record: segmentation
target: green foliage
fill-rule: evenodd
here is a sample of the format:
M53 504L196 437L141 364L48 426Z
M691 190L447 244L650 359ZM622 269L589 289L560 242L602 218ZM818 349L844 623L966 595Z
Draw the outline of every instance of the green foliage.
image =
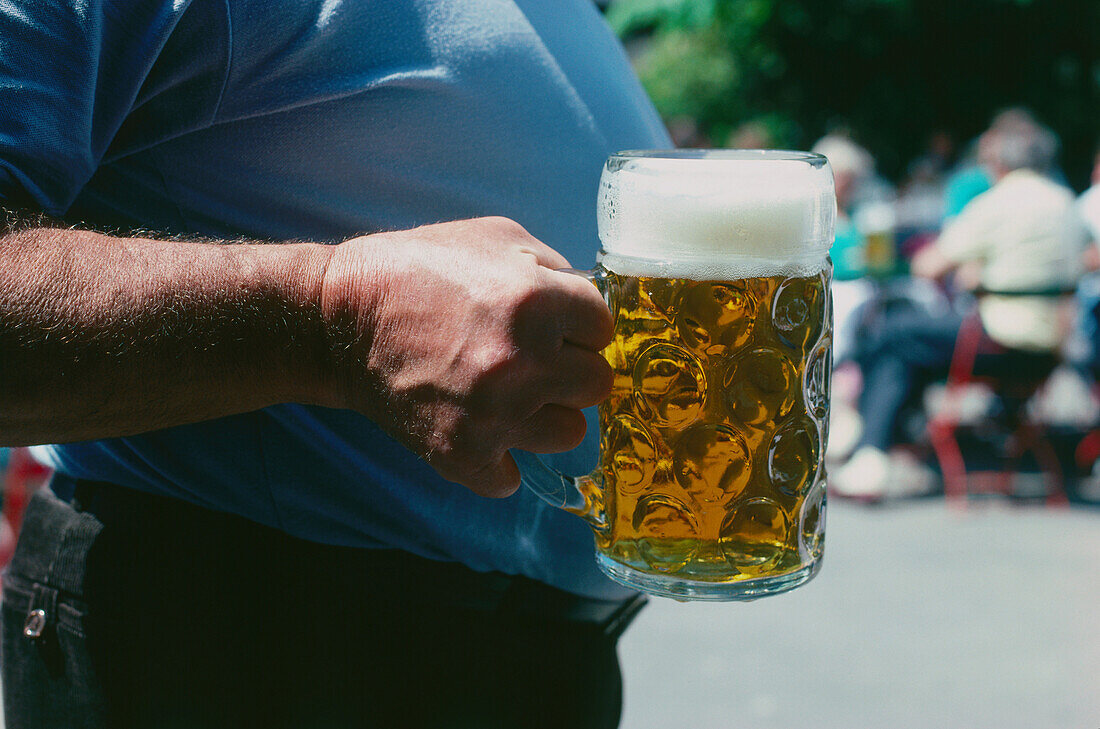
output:
M690 116L710 126L726 119L722 113L737 96L740 80L737 60L719 36L710 29L677 29L665 32L655 37L645 56L639 60L639 72L654 103L667 118ZM690 73L684 74L682 69L691 69Z
M721 0L634 0L630 2L617 2L610 5L607 12L607 20L614 30L621 35L657 29L688 30L703 28L709 26L715 18L717 6Z
M607 10L608 20L621 36L649 39L635 60L642 81L665 117L692 115L717 144L724 143L727 131L754 119L774 132L780 144L805 147L833 126L844 125L874 152L885 172L896 176L921 149L931 131L948 130L964 141L983 129L996 109L1023 103L1059 133L1064 145L1063 163L1074 184L1083 185L1100 133L1100 4L1095 0L615 0Z

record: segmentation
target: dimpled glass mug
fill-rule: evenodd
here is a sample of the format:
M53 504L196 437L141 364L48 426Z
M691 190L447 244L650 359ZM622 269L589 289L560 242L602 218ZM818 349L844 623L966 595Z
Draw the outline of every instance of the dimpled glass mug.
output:
M709 150L622 152L607 160L600 183L598 225L602 245L597 269L583 273L600 288L615 318L613 342L602 352L614 369L614 391L600 406L600 463L593 473L573 479L554 471L532 454L515 451L525 485L549 502L583 517L595 531L598 566L612 579L633 589L684 600L747 600L792 589L812 578L820 567L824 546L825 476L823 461L828 427L832 325L828 250L833 239L836 206L832 175L824 156L800 152Z

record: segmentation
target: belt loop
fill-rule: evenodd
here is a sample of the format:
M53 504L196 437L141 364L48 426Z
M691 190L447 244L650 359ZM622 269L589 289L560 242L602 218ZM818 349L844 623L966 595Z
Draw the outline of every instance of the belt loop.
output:
M82 594L87 550L102 529L102 525L92 513L73 510L70 517L65 522L45 574L44 581L60 590L76 594Z
M34 586L32 600L22 628L22 636L36 647L49 677L55 680L63 676L65 669L65 660L57 639L56 628L58 621L57 607L58 603L58 590L48 586L37 583Z
M36 641L45 640L47 630L57 619L58 590L43 584L35 583L33 589L33 595L26 615L22 633L24 637Z

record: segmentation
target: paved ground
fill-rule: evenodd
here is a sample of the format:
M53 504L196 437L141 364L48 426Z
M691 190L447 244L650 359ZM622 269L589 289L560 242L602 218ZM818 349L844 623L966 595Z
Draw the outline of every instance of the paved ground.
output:
M919 729L963 727L970 729L1100 729L1100 509L1080 507L1062 511L984 503L962 514L949 511L938 497L872 509L834 501L829 508L825 565L815 581L791 593L744 604L685 604L653 599L624 637L621 646L626 696L622 729L865 729Z

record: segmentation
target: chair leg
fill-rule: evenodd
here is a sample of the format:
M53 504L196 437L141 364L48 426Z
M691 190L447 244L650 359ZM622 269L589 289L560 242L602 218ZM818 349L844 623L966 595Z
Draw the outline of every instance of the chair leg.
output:
M1021 461L1025 453L1033 448L1033 438L1025 424L1019 423L1014 431L1008 432L1001 460L1001 467L997 476L997 485L996 492L1009 498L1014 494L1012 478L1018 474Z
M1018 457L1029 451L1033 453L1044 479L1046 490L1045 502L1049 506L1068 507L1068 500L1064 488L1064 473L1056 452L1046 435L1044 425L1028 420L1021 422L1011 437Z
M954 423L946 421L933 421L929 426L930 440L940 466L944 483L945 498L948 504L959 510L966 510L968 498L968 487L965 461L956 437Z
M1047 482L1046 505L1055 507L1064 508L1069 507L1069 502L1064 486L1064 473L1056 452L1046 435L1040 429L1035 429L1033 451Z

